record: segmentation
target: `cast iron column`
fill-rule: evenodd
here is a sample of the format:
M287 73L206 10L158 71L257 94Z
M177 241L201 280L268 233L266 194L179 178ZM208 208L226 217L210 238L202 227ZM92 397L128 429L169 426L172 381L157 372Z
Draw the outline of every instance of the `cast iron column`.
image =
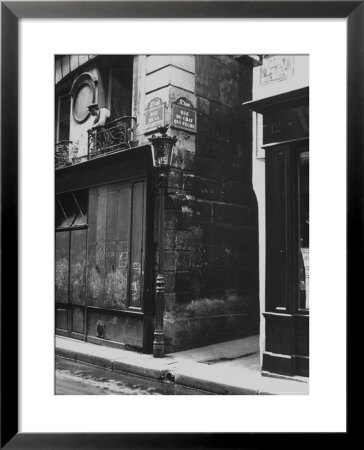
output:
M156 280L156 286L155 290L156 298L156 309L155 326L153 348L153 357L164 357L164 326L163 322L164 310L164 295L165 289L164 266L164 204L168 180L168 171L171 163L173 148L177 141L176 136L171 136L167 135L168 125L166 125L157 129L161 136L153 136L148 139L152 146L154 164L156 172L159 201L158 224L158 270Z

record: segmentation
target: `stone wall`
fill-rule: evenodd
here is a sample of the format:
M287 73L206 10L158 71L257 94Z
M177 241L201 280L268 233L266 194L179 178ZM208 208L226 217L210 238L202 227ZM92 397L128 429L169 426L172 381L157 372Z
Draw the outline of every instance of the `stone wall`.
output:
M258 333L259 315L258 286L258 237L256 200L252 189L251 162L252 123L251 114L243 111L242 102L250 99L252 86L251 69L241 65L230 56L202 56L188 57L189 64L188 77L185 69L173 66L171 73L161 78L170 81L167 87L169 104L182 95L186 97L197 107L197 135L175 130L170 131L179 138L176 148L169 179L169 193L166 203L165 226L165 259L166 289L165 322L167 350L173 351Z

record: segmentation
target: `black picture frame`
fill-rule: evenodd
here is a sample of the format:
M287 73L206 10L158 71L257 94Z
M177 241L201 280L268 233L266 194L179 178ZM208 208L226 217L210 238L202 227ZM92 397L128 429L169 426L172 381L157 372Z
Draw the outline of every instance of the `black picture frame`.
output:
M261 437L268 441L271 435L247 434L242 440L241 433L192 434L148 433L133 434L125 433L76 433L55 434L18 432L18 325L12 320L18 316L18 306L15 300L18 295L18 98L18 21L24 18L202 18L346 18L348 35L347 60L348 83L347 90L347 244L348 248L347 273L348 297L355 292L360 292L359 285L363 272L362 183L363 113L360 99L364 97L363 80L364 49L363 44L364 5L362 1L196 1L189 2L179 1L164 2L160 1L98 1L90 2L74 1L65 2L59 1L3 1L1 7L1 301L1 448L12 449L47 449L146 448L252 448L261 447ZM280 437L283 447L287 437Z

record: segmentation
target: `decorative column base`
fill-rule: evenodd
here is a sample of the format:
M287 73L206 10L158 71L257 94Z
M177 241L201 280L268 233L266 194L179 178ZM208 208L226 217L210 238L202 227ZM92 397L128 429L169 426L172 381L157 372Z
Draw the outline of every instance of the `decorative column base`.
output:
M164 350L164 331L162 330L155 330L154 334L153 351L153 357L158 358L164 357L165 353Z
M164 305L164 294L165 282L163 274L159 273L156 279L156 324L154 333L153 352L153 356L157 358L164 357L164 329L163 325Z

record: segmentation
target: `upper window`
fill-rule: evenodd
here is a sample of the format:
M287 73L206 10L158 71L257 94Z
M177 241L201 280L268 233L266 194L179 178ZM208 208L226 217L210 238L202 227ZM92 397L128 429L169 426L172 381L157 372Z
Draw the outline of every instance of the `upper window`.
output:
M117 118L125 116L129 116L131 113L132 91L132 72L127 67L119 69L114 69L110 70L109 75L109 79L108 102L110 111L113 118Z
M58 97L57 108L58 108L57 115L58 120L57 121L57 137L56 141L69 140L70 130L70 107L71 109L70 95L65 95Z

